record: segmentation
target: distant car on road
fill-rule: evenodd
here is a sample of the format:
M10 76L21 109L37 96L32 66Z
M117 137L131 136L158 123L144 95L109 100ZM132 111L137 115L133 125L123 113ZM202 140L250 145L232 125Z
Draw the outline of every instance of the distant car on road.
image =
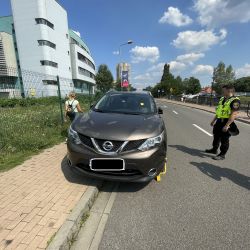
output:
M164 122L161 116L163 112L161 108L157 108L155 101L149 92L122 92L112 91L103 96L96 104L92 106L89 112L76 118L69 129L67 145L68 147L68 162L71 167L79 170L87 176L97 178L117 181L138 182L148 182L158 175L163 170L166 161L167 145L167 137Z

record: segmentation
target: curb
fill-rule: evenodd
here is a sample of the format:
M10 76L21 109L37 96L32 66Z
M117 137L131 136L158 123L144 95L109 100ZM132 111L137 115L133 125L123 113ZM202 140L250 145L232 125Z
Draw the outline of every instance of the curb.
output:
M200 110L210 113L215 114L215 112L208 110L205 109L201 107L195 107L187 105L180 103L172 102L168 100L165 99L163 100L169 103L175 104L181 106L183 106L196 109L199 110ZM240 118L236 118L236 120L241 122L243 123L250 124L250 120L248 121L244 119Z
M83 217L88 215L88 213L90 210L95 200L98 195L100 186L102 185L102 181L93 180L90 185L80 199L76 205L73 210L60 228L57 232L54 238L47 248L45 249L50 250L69 250L81 226Z

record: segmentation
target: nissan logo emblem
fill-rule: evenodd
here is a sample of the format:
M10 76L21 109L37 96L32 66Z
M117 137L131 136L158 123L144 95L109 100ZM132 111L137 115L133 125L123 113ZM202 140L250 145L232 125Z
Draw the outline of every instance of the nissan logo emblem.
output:
M108 141L105 141L102 146L105 151L111 151L112 150L114 146L112 142Z

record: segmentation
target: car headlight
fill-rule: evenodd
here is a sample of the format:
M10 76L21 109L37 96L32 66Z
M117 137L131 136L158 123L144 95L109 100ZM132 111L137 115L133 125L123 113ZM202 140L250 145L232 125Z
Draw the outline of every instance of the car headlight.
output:
M70 127L68 131L68 137L76 144L81 144L81 141L79 137L77 132L75 130L74 131L70 125Z
M142 151L144 151L149 150L149 149L154 147L162 142L164 138L164 130L160 135L153 138L150 138L145 141L138 149Z

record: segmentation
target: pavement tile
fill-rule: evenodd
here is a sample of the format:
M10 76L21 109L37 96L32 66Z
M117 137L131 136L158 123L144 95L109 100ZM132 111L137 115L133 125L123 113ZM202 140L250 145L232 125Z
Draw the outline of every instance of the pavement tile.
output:
M27 247L27 245L25 244L19 244L16 248L15 250L25 250Z
M11 242L5 249L6 250L12 249L13 250L17 248L17 247L20 243L23 238L27 236L28 233L24 232L20 232L15 238L13 238Z
M69 213L74 207L86 190L87 186L83 184L79 183L79 178L75 184L73 179L69 182L63 171L61 165L66 153L66 145L62 143L37 155L26 161L19 166L6 172L0 173L0 249L13 249L17 250L30 249L46 249L47 243L55 233L61 226Z
M36 236L31 242L26 249L27 250L33 250L37 249L40 243L41 241L42 243L43 237L41 236Z
M28 233L31 232L31 231L39 222L42 218L42 216L37 215L35 216L34 216L32 220L30 221L32 222L27 223L27 225L21 230Z

